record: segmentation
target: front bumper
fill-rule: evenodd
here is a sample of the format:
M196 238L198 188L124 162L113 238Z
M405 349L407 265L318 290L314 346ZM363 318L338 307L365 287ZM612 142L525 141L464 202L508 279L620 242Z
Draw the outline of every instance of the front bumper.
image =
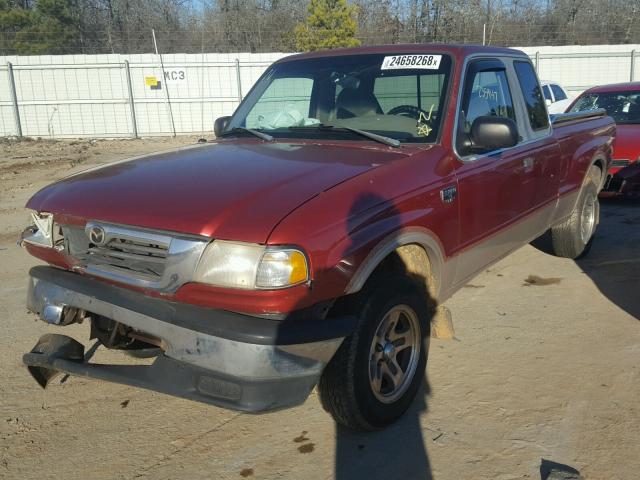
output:
M636 198L640 198L640 162L636 161L626 167L613 172L609 172L602 190L599 195L603 198L616 197Z
M45 368L71 374L131 385L236 410L255 412L289 407L303 402L316 384L324 368L344 339L355 327L354 317L319 318L302 312L277 320L252 316L172 302L108 284L101 281L51 267L34 267L30 272L27 308L51 323L60 311L70 307L101 315L160 339L163 352L152 365L114 365L92 364L48 354L27 353L23 360L28 366Z

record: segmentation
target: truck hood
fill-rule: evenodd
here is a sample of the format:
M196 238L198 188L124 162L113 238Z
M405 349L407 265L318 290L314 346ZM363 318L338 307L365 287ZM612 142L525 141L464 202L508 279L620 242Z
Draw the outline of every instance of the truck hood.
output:
M66 178L39 191L27 203L28 208L82 221L94 220L254 243L265 243L271 231L283 217L308 200L335 185L384 163L408 155L411 150L365 145L361 142L339 144L283 143L267 143L241 139L136 158L91 170Z

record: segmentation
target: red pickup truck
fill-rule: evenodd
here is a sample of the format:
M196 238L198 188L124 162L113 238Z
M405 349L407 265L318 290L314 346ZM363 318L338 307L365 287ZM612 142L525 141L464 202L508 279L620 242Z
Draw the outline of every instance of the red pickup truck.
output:
M42 387L59 372L138 386L232 409L257 412L300 404L318 384L322 404L338 422L355 429L372 430L390 424L406 411L423 380L434 308L485 268L550 229L556 255L573 258L587 253L599 220L598 194L609 166L616 125L602 110L556 116L550 121L533 66L525 54L511 49L438 45L396 45L310 53L283 58L270 67L232 115L215 121L216 140L209 144L124 161L68 177L39 191L27 202L34 221L21 237L28 252L50 264L30 270L27 306L44 321L61 326L88 321L91 337L108 348L155 355L152 365L110 365L89 363L81 343L64 335L46 334L22 360Z

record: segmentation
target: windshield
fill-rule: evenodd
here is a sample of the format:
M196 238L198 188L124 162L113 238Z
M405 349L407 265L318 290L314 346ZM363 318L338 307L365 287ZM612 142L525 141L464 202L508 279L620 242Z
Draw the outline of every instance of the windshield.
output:
M227 131L242 133L238 128L247 128L267 133L275 138L313 138L352 139L360 136L351 129L362 130L402 142L431 143L437 140L443 114L444 103L450 75L451 61L447 55L425 54L389 55L366 54L368 55L336 56L299 60L273 65L258 82L231 119Z
M575 105L572 107L571 112L577 112L599 108L604 108L617 124L640 124L640 91L629 91L627 92L595 93L585 95L579 98Z

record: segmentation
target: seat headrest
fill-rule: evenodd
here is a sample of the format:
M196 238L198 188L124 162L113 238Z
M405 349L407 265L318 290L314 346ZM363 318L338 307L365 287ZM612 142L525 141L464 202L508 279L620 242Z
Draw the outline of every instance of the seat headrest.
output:
M640 103L636 102L635 103L631 103L628 110L628 119L632 121L640 121Z
M366 92L360 89L345 89L341 91L336 100L336 106L337 118L348 118L369 115L381 114L382 111L376 97L370 92Z

